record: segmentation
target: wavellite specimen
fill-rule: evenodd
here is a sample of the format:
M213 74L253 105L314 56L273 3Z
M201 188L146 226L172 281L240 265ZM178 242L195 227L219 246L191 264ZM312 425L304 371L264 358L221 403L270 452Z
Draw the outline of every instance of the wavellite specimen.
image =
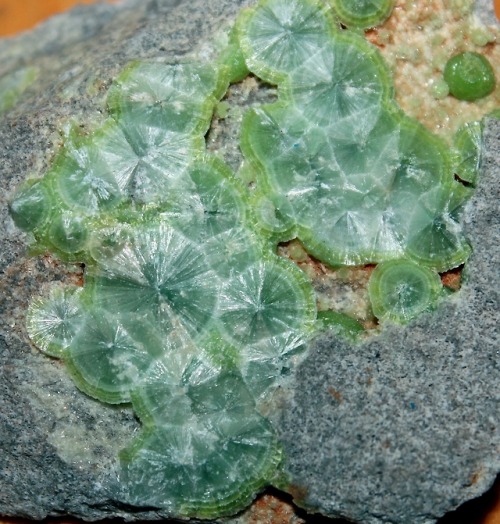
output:
M228 71L198 64L171 65L139 63L130 65L110 88L108 102L110 118L86 137L73 130L49 172L42 179L29 181L19 189L10 209L17 224L34 235L36 249L49 249L64 259L82 261L87 265L84 289L54 289L48 297L33 301L26 321L32 341L46 354L63 359L77 386L88 395L107 403L131 403L143 424L143 433L121 452L121 480L126 487L128 503L156 505L175 515L209 517L234 512L248 504L258 490L275 479L281 456L271 424L257 409L268 398L290 368L292 356L301 351L315 320L315 303L309 280L296 266L272 253L254 230L252 214L245 202L244 188L222 161L205 152L204 138L216 102L226 89Z
M460 211L471 190L454 180L452 166L461 162L458 151L453 160L444 144L396 107L389 71L378 52L359 35L338 29L330 5L314 0L264 0L242 13L217 64L130 63L108 90L108 115L100 127L84 135L75 126L45 177L29 180L20 187L10 207L16 224L32 235L34 251L49 251L64 260L86 263L84 288L54 288L47 297L33 301L27 316L28 335L45 354L62 359L79 389L105 403L130 403L143 425L143 431L120 454L120 476L127 503L159 507L176 516L209 518L238 512L267 484L283 485L280 469L282 457L268 413L275 394L303 353L309 338L319 329L331 329L353 340L365 331L356 320L333 311L316 314L316 301L310 280L293 262L276 256L277 243L297 238L311 255L333 267L378 263L368 287L374 312L382 321L408 322L421 312L431 310L442 294L438 273L463 264L470 251L458 225ZM278 102L250 110L244 117L240 142L254 179L247 186L217 157L206 152L204 139L216 105L231 82L240 80L249 72L278 87ZM467 163L468 179L474 178L474 167Z
M402 113L393 101L393 90L388 71L377 51L358 35L346 32L336 32L319 3L294 1L285 3L267 2L265 9L249 12L240 21L241 43L251 70L267 81L278 83L280 96L278 102L248 112L243 123L242 148L255 167L258 193L255 197L270 216L269 206L274 207L274 220L263 220L263 227L280 241L298 237L309 252L331 265L358 265L408 257L441 272L464 263L470 251L457 223L457 214L468 194L467 190L454 180L449 153L445 145L422 126Z

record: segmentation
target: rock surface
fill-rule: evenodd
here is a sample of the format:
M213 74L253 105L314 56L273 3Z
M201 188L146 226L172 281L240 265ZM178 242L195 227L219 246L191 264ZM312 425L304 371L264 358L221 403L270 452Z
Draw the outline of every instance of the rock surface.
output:
M83 278L81 266L63 265L47 256L29 256L26 238L12 223L6 207L13 190L27 175L43 173L65 138L61 132L71 121L86 127L103 118L105 93L115 75L133 58L159 58L172 62L194 54L208 61L215 53L213 45L239 10L251 0L129 0L116 6L100 5L62 15L30 33L0 43L0 76L24 64L37 67L38 79L0 123L0 377L0 514L40 519L48 515L71 515L91 520L120 515L128 520L162 518L157 509L131 507L122 503L116 481L116 453L140 430L130 409L102 405L78 392L59 362L47 358L30 346L24 327L24 316L30 300L53 281L71 282ZM466 211L466 227L475 249L466 285L454 300L443 305L435 316L422 318L404 329L389 329L365 345L353 347L329 337L315 340L296 378L296 394L283 413L280 434L289 456L288 469L298 498L315 511L352 518L361 522L430 523L449 509L487 489L499 469L498 396L495 387L498 381L498 269L494 262L498 256L498 187L494 182L495 171L498 178L499 124L492 121L488 128L488 156L478 192ZM209 137L209 149L226 148L227 160L236 168L239 161L235 131L230 127ZM261 88L246 98L248 105L273 94Z

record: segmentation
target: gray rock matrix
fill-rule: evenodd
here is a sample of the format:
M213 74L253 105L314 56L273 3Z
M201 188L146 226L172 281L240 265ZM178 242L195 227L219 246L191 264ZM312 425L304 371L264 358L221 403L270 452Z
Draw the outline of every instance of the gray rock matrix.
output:
M404 329L388 328L365 344L353 346L327 335L312 341L309 355L296 374L291 397L279 418L278 430L288 458L286 466L296 499L314 512L347 517L362 523L430 523L462 502L487 490L500 468L498 424L499 420L498 372L500 365L498 334L498 200L499 121L489 120L486 130L486 152L480 185L463 218L474 250L463 289L431 316L423 316ZM132 507L123 502L116 480L116 453L138 433L139 425L129 408L104 406L77 391L60 362L46 358L30 345L23 325L29 301L55 281L71 283L83 276L79 265L65 265L45 255L33 256L27 252L27 238L13 224L6 207L13 191L26 176L44 173L64 140L60 130L71 120L89 129L105 115L105 94L114 77L133 58L159 58L175 63L194 54L209 61L215 50L209 44L250 0L128 0L116 6L102 5L78 9L18 38L0 41L0 76L27 64L38 67L38 79L0 124L0 514L38 519L51 515L71 515L90 520L118 516L130 520L163 518L156 508ZM236 133L220 132L211 148L235 150Z

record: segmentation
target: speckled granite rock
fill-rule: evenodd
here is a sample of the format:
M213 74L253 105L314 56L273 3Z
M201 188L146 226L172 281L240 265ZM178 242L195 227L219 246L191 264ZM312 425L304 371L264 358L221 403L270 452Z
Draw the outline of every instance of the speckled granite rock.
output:
M294 385L294 395L284 410L279 428L288 461L287 466L297 498L305 506L332 516L342 515L362 523L430 523L464 501L485 492L500 469L499 394L498 383L500 367L499 304L499 245L500 217L498 213L499 191L500 120L490 120L486 130L487 155L484 160L484 170L475 195L468 205L465 216L466 230L475 250L467 267L467 281L454 299L443 303L435 314L423 316L403 329L389 327L380 335L361 345L351 345L331 336L323 336L312 342L310 352L298 371Z
M12 191L28 174L44 172L62 141L60 132L71 120L89 127L103 116L105 91L119 70L132 59L162 56L173 60L194 53L209 60L215 50L209 45L240 8L251 0L129 0L117 6L101 5L60 16L23 37L0 42L0 76L21 65L34 65L38 71L37 81L0 123L0 375L0 514L41 519L47 515L73 515L90 520L119 515L129 520L162 518L154 508L135 508L122 503L115 482L116 453L140 428L130 410L101 405L78 392L58 361L49 360L30 346L24 328L24 315L30 299L53 280L71 281L81 279L82 267L64 266L47 256L31 257L26 253L26 237L15 228L6 209ZM498 227L496 208L498 189L492 181L498 150L492 146L499 128L490 127L489 167L467 216L469 232L476 244L469 282L454 302L447 304L433 318L423 318L404 330L390 330L363 346L353 348L333 339L315 340L308 359L297 374L297 394L283 414L281 437L291 457L287 467L296 485L292 491L308 505L332 515L345 515L363 522L429 522L466 499L485 491L498 469L498 399L495 395L499 360L494 338L496 326L496 288L494 227ZM216 130L209 136L208 149L226 148L226 160L236 168L240 160L236 142L236 121L224 130ZM254 84L243 94L236 87L230 94L247 105L273 97L273 93Z

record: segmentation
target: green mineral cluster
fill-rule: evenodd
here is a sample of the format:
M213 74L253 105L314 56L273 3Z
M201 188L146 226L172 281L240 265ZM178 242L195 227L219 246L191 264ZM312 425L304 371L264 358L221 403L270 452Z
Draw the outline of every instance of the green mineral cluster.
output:
M355 339L364 328L354 320L332 311L318 316L311 282L295 264L276 255L276 243L297 238L311 254L332 267L377 263L369 289L375 313L382 320L405 322L434 306L442 291L438 273L463 263L470 251L458 224L460 210L471 191L454 180L450 155L441 141L399 110L394 101L390 74L377 50L358 35L340 29L329 5L317 0L264 0L242 13L217 66L197 63L171 64L135 62L126 68L108 91L108 119L88 135L73 129L48 173L21 186L10 206L15 223L31 235L37 251L49 251L64 260L86 263L84 288L55 288L48 297L33 301L26 322L31 340L46 354L63 360L80 390L105 403L130 403L143 424L142 434L120 453L120 475L128 503L158 507L175 516L209 518L233 513L245 507L262 487L279 481L281 456L271 421L264 416L276 391L299 358L315 329L335 329L340 335ZM279 101L247 112L242 126L241 147L255 178L248 187L217 157L207 152L204 139L216 106L231 81L238 81L249 72L278 87ZM384 5L383 18L390 3L358 2L355 11L373 23L372 5ZM464 158L464 181L473 177L476 166ZM340 3L333 2L341 17Z
M278 102L247 112L242 129L242 149L255 168L257 184L256 207L268 210L260 214L262 225L272 237L282 241L297 237L314 256L333 266L376 263L391 259L409 258L442 272L463 263L469 254L469 247L462 235L457 222L457 215L469 192L454 180L450 156L445 145L422 126L402 113L393 100L393 89L388 71L377 51L358 35L346 32L336 32L318 3L297 1L285 2L274 1L259 10L249 12L240 19L241 44L251 71L265 80L278 83L280 96ZM272 206L275 211L270 221L268 209Z
M48 298L34 301L28 313L28 331L34 343L49 355L63 359L77 386L88 395L107 403L131 403L144 425L143 433L121 455L121 477L128 489L127 502L162 507L175 515L207 517L231 513L246 505L260 488L274 478L281 457L270 422L259 413L257 404L267 399L291 365L290 357L301 350L315 320L315 302L309 281L296 266L272 253L254 231L252 214L245 202L244 189L222 161L206 153L204 140L216 103L227 87L227 70L199 64L169 65L137 62L124 70L107 95L110 118L87 137L73 132L49 171L42 179L32 180L20 188L10 208L17 224L34 235L38 249L48 249L63 259L83 261L87 267L84 289L54 289Z

